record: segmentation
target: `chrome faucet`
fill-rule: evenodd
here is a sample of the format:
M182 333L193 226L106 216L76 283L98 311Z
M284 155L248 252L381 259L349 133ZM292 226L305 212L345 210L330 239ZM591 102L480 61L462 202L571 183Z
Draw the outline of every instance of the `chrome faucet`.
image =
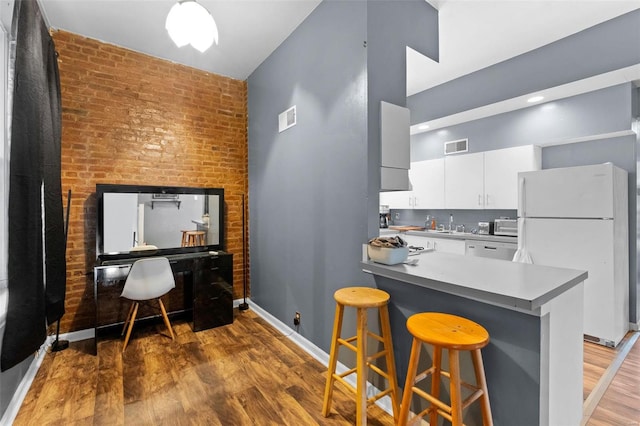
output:
M449 225L449 231L453 231L453 224L454 220L453 218L453 214L450 214Z

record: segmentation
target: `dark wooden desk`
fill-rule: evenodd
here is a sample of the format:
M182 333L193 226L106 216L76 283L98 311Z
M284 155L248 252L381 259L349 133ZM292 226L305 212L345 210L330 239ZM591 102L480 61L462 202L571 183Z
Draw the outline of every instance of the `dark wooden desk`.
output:
M207 252L173 253L167 254L160 250L153 254L132 252L128 255L108 256L99 259L94 269L94 297L96 309L95 331L97 340L98 334L123 326L131 302L120 297L123 287L132 264L137 260L144 257L159 256L168 258L176 281L176 288L163 297L163 302L170 316L184 315L188 318L194 331L198 331L232 323L233 319L233 254L222 252L215 254ZM156 306L141 305L137 321L145 321L160 316Z

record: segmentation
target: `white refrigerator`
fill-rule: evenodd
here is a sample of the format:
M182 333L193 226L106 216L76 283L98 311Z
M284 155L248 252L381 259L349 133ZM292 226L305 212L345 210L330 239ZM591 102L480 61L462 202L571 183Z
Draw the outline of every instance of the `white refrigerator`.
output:
M521 227L519 238L524 238L524 247L535 264L569 268L588 271L588 277L584 284L584 339L615 348L629 329L628 198L628 183L627 172L609 163L596 165L551 169L519 173L519 202L518 215Z

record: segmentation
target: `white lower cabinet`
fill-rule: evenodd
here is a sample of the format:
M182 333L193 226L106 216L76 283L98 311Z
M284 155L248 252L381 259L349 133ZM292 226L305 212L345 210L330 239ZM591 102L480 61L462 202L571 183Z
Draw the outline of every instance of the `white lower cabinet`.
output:
M426 249L433 248L435 251L447 253L465 255L465 241L461 240L446 238L429 237L414 235L400 235L410 246L422 247Z

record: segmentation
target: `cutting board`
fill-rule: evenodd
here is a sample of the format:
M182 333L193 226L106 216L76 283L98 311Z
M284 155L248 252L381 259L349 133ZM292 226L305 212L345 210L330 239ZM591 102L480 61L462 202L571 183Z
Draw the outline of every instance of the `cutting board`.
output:
M389 229L400 231L402 232L407 231L420 231L425 229L424 227L416 226L389 226Z

